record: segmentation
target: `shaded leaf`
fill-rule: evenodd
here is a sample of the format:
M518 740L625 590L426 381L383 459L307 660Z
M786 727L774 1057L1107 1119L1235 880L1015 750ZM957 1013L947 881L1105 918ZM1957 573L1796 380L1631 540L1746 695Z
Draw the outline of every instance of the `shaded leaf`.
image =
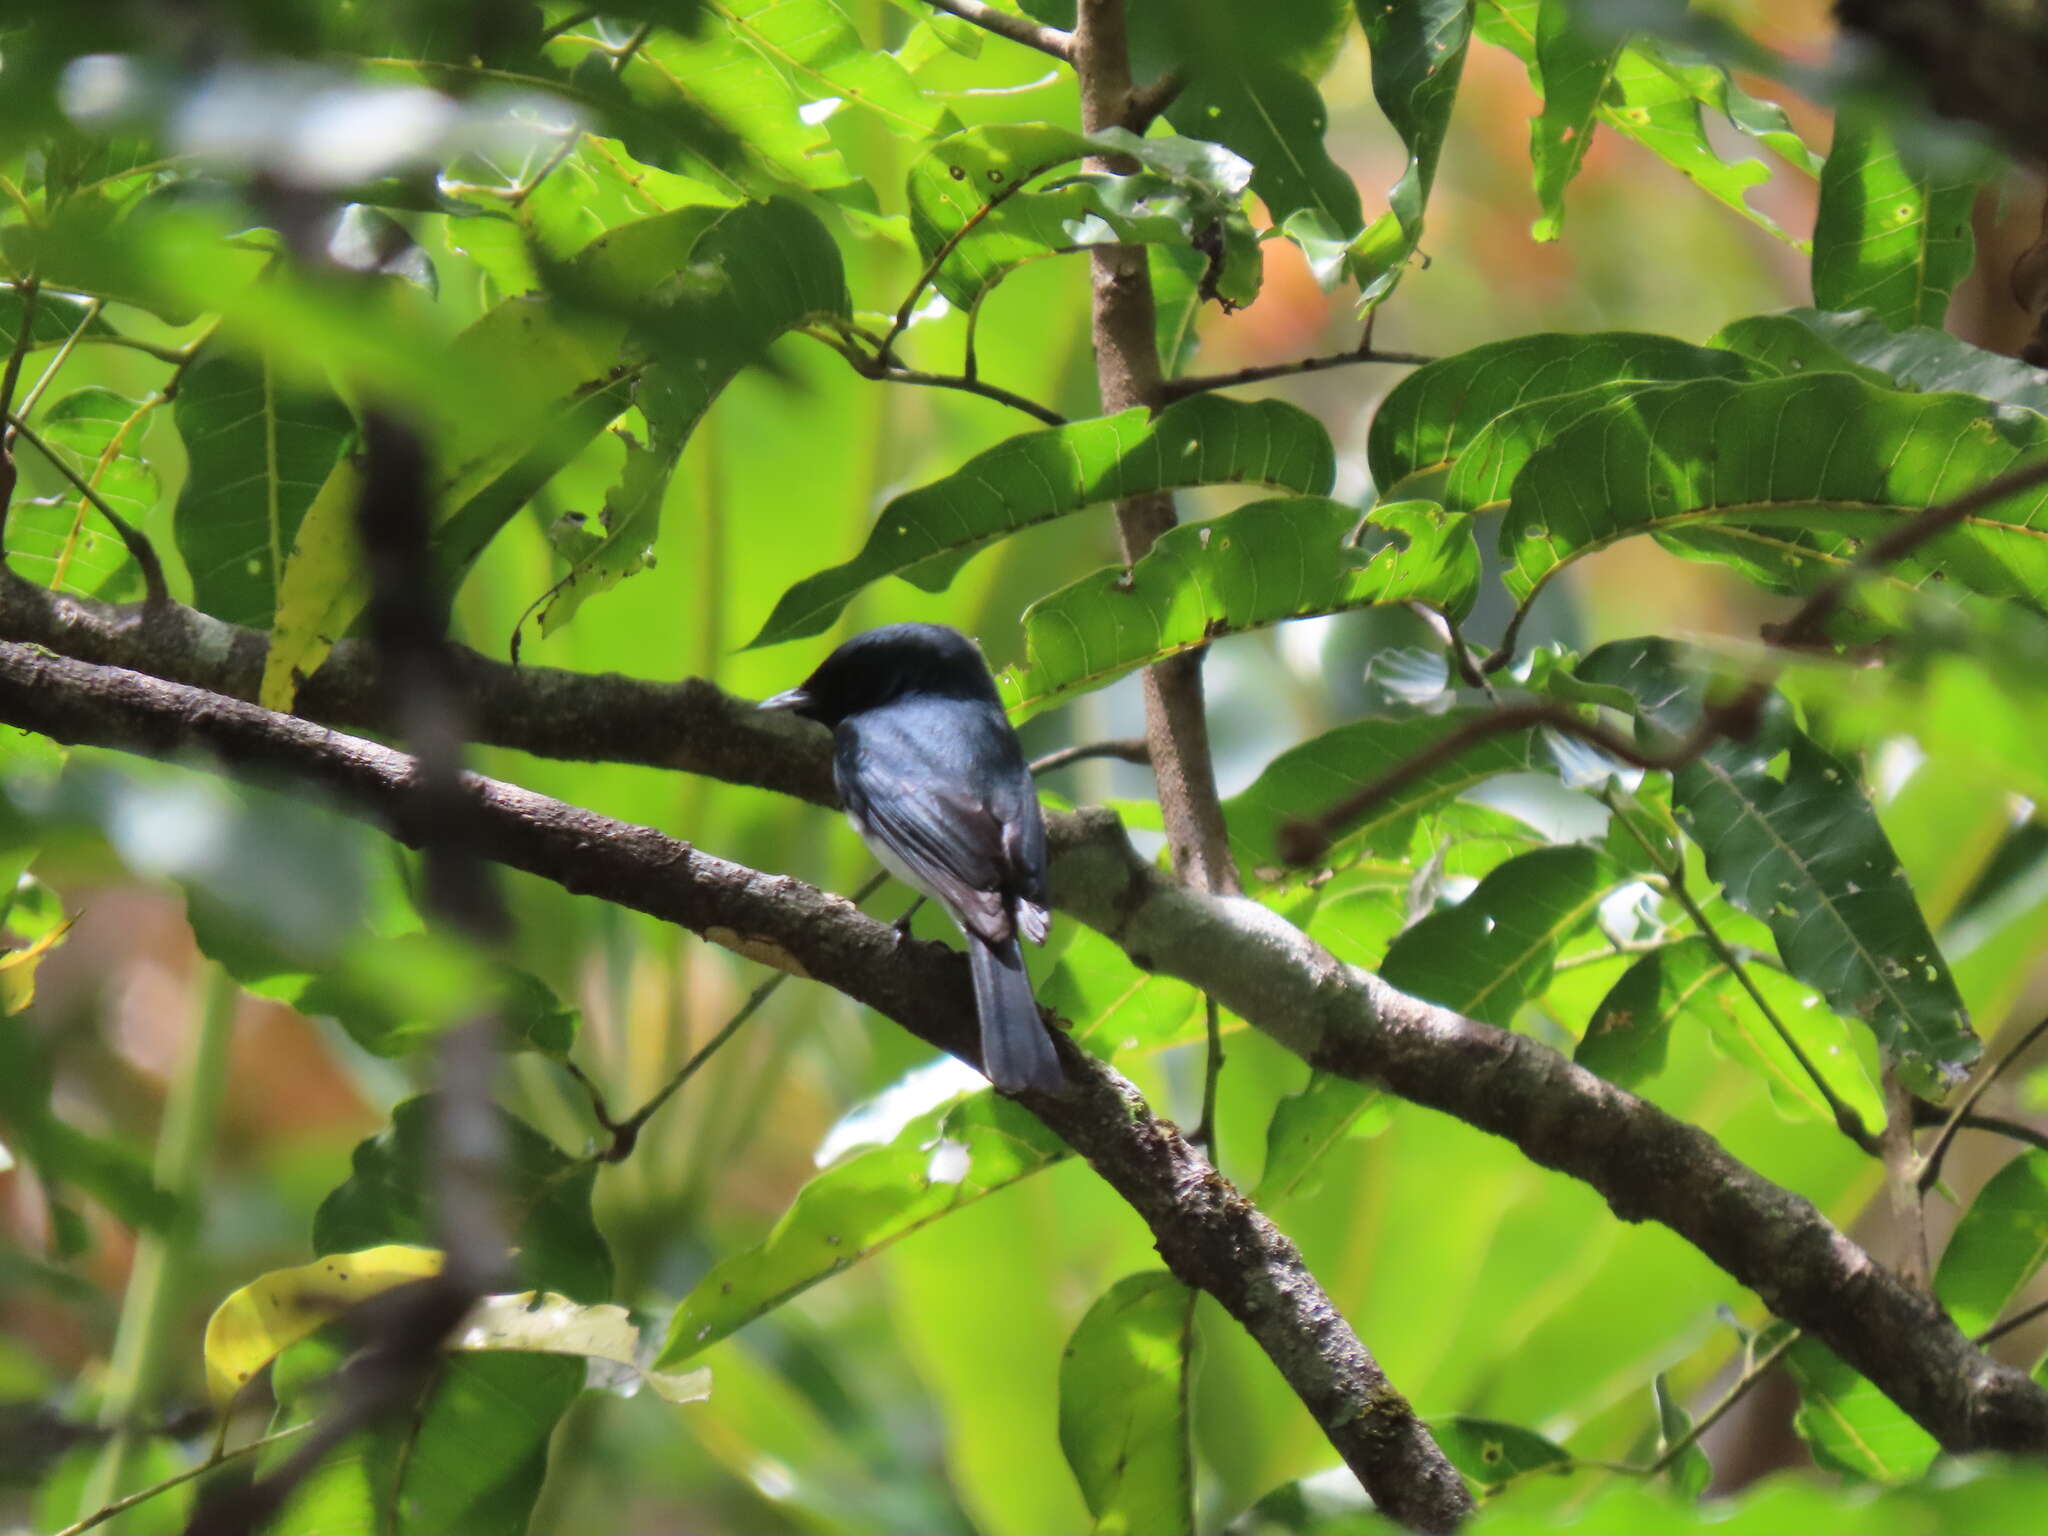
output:
M1983 168L1924 168L1910 165L1886 123L1869 108L1846 103L1836 114L1834 139L1821 176L1812 265L1812 284L1816 307L1835 312L1870 308L1887 326L1941 326L1955 285L1968 273L1975 254L1969 219Z
M1692 1434L1694 1421L1672 1392L1665 1373L1660 1372L1652 1379L1653 1397L1659 1424L1659 1451L1661 1456ZM1705 1452L1695 1439L1666 1470L1676 1492L1687 1501L1697 1501L1705 1492L1713 1477L1713 1468Z
M1498 1487L1529 1473L1552 1469L1563 1471L1572 1466L1571 1456L1565 1449L1540 1434L1511 1423L1465 1415L1432 1417L1430 1429L1444 1455L1461 1474L1482 1488Z
M787 590L749 648L805 637L825 630L859 589L885 575L901 575L927 591L943 591L966 558L993 539L1095 504L1155 490L1202 484L1254 482L1316 495L1328 492L1334 475L1334 452L1320 422L1279 401L1245 402L1206 393L1175 404L1153 417L1143 408L1016 436L969 459L952 475L894 498L883 510L862 551L852 560L806 578Z
M1278 755L1247 789L1224 803L1232 849L1245 875L1261 880L1281 878L1278 842L1281 829L1293 821L1318 816L1332 804L1370 783L1436 741L1471 722L1479 712L1464 709L1435 716L1366 719L1344 725ZM1339 844L1330 857L1338 863L1352 844L1374 851L1399 851L1420 813L1452 799L1486 778L1531 767L1534 761L1533 736L1491 736L1367 810L1340 831Z
M1422 602L1462 619L1479 585L1479 561L1466 518L1421 501L1381 506L1362 517L1356 509L1319 496L1256 502L1206 522L1173 528L1130 568L1107 568L1036 601L1024 616L1026 661L1005 671L998 684L1015 721L1138 668L1231 635L1297 618L1389 603Z
M1366 304L1388 295L1423 236L1424 213L1454 104L1473 25L1475 0L1422 0L1408 5L1357 0L1358 15L1370 48L1373 91L1377 104L1407 149L1407 167L1388 195L1388 211L1374 220L1354 244L1353 265Z
M1856 1479L1874 1482L1899 1482L1922 1475L1940 1449L1934 1438L1860 1374L1851 1369L1815 1338L1800 1338L1783 1358L1798 1385L1801 1400L1793 1424L1821 1467Z
M1325 1152L1344 1139L1377 1133L1390 1119L1378 1088L1317 1070L1302 1089L1281 1099L1275 1106L1267 1128L1265 1162L1254 1200L1261 1208L1269 1208L1293 1194L1309 1177Z
M174 514L174 538L192 576L194 603L217 618L260 629L269 627L279 606L281 576L304 517L339 460L355 426L340 399L281 381L270 359L214 351L188 369L172 407L191 465Z
M52 589L121 602L141 595L141 576L119 536L88 499L43 464L39 453L17 449L16 461L33 483L49 477L52 495L18 503L6 521L9 564L20 575ZM155 508L160 491L156 472L138 451L150 405L94 385L68 394L47 407L37 425L40 437L72 472L88 482L119 517L138 527Z
M1706 947L1701 943L1685 950L1697 973L1688 978L1673 972L1667 980L1667 949L1657 949L1634 961L1604 997L1586 1026L1573 1056L1575 1062L1621 1087L1630 1088L1662 1071L1666 1062L1671 1025L1688 1000L1690 990L1718 979L1711 968L1697 962Z
M1789 971L1818 990L1834 1009L1869 1026L1917 1090L1939 1096L1981 1051L1947 965L1924 921L1896 856L1861 788L1857 767L1833 757L1792 725L1781 699L1772 698L1752 739L1715 743L1673 775L1675 815L1734 906L1767 923ZM1617 641L1590 654L1578 667L1581 677L1630 688L1645 719L1662 732L1684 732L1701 709L1705 685L1673 642Z
M501 1147L495 1168L509 1202L514 1271L534 1289L560 1291L579 1301L596 1302L609 1297L613 1271L608 1248L593 1222L590 1204L596 1164L570 1158L528 1124L501 1110L496 1112ZM402 1243L423 1247L430 1239L438 1100L430 1095L406 1100L393 1109L390 1127L354 1148L350 1177L325 1198L314 1217L314 1251L324 1255Z
M1540 849L1513 858L1495 868L1457 905L1428 914L1406 930L1390 949L1379 971L1388 984L1482 1021L1508 1028L1522 1003L1545 990L1561 944L1596 915L1599 904L1614 884L1615 872L1595 850L1579 844Z
M86 321L88 302L69 295L42 290L37 295L30 325L30 349L61 345ZM25 301L19 291L11 286L0 287L0 356L11 354L19 336ZM100 315L94 315L83 331L86 338L115 334L113 327Z
M755 1318L933 1220L1058 1161L1068 1150L1033 1116L986 1090L913 1120L888 1144L862 1150L811 1178L760 1246L722 1260L684 1297L674 1313L656 1367L670 1371Z
M1378 408L1368 435L1368 459L1374 483L1382 496L1399 494L1403 481L1444 468L1466 451L1475 435L1501 414L1526 403L1621 383L1654 383L1706 377L1745 377L1754 366L1717 348L1695 346L1667 337L1626 331L1584 334L1539 333L1481 346L1418 368L1397 384Z
M956 120L944 102L923 92L893 55L866 45L835 0L703 0L705 12L723 19L734 35L777 64L805 99L835 98L852 110L864 111L898 136L918 138L941 131Z
M1066 1347L1060 1369L1060 1443L1100 1532L1192 1533L1195 1528L1189 1385L1194 1344L1194 1293L1162 1269L1124 1276L1088 1309Z

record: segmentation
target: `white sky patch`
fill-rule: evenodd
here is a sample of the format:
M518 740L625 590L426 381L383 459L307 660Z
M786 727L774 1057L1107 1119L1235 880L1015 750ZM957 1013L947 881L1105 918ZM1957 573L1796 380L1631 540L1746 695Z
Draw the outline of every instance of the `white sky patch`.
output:
M798 115L801 121L808 126L816 126L828 120L843 104L841 98L834 96L820 98L816 100L804 103L798 109Z

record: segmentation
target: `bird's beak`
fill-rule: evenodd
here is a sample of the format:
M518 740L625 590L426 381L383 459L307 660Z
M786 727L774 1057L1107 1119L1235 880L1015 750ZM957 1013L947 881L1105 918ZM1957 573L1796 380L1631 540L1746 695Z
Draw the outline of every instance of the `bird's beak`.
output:
M784 691L763 701L757 707L762 711L799 712L811 704L811 697L803 686Z

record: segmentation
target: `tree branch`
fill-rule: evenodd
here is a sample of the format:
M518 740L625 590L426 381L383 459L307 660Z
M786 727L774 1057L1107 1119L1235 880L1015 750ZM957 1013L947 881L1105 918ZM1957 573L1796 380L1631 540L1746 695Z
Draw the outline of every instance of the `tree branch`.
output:
M957 17L987 31L1065 62L1072 62L1074 41L1072 35L1057 28L1035 22L1026 16L997 9L981 0L925 0L932 8Z
M1202 890L1230 893L1240 888L1214 777L1202 688L1202 652L1193 651L1150 666L1141 675L1148 739L1163 823L1176 872ZM1163 377L1155 340L1154 299L1146 253L1140 246L1108 245L1091 250L1093 287L1092 332L1102 410L1106 413L1164 404ZM1090 133L1134 125L1149 103L1132 88L1123 0L1079 0L1072 57L1080 82L1083 128ZM1177 520L1171 493L1159 492L1118 500L1115 512L1124 561L1135 564Z
M1265 1350L1382 1510L1416 1530L1450 1531L1470 1507L1464 1484L1307 1270L1293 1244L1192 1149L1172 1124L1154 1119L1137 1090L1111 1068L1060 1040L1069 1089L1061 1095L1019 1096L1147 1220L1163 1259L1179 1279L1212 1294ZM749 958L824 982L899 1022L933 1046L976 1060L971 986L963 956L941 945L908 942L840 897L722 860L647 828L631 826L471 773L461 779L462 811L431 831L448 846L671 921ZM67 741L171 757L204 752L241 778L283 777L324 791L342 807L417 846L424 834L411 814L413 759L376 744L178 684L0 643L0 719ZM269 1484L335 1443L324 1428ZM406 1341L423 1344L432 1326L409 1330ZM351 1431L365 1420L336 1413Z
M1117 939L1135 961L1207 989L1256 1027L1325 1068L1367 1080L1512 1141L1530 1159L1593 1185L1625 1219L1656 1219L1696 1245L1779 1314L1821 1338L1951 1448L2048 1449L2048 1394L1972 1352L1932 1301L1909 1294L1807 1203L1736 1162L1712 1138L1576 1067L1545 1046L1404 997L1369 974L1339 964L1279 916L1250 901L1212 899L1178 887L1133 857L1113 815L1097 811L1053 817L1055 906ZM616 675L512 667L452 648L479 740L565 760L630 762L678 769L833 805L828 737L784 715L763 715L701 679L663 686ZM180 608L146 634L136 611L63 596L0 575L0 636L253 699L260 682L264 637ZM299 694L299 708L318 718L361 728L387 725L367 680L367 653L345 640ZM563 851L554 879L632 906L681 896L629 854L619 875L612 838L592 841L587 858ZM58 709L57 688L0 688L0 718L43 730L32 712ZM1 673L53 662L20 645L0 647ZM190 738L174 730L157 747L139 724L123 740L131 750L171 751ZM630 848L635 837L691 857L669 840L595 818ZM224 701L186 694L202 724ZM921 966L928 946L904 945L900 965ZM332 734L296 720L282 722L324 740ZM837 986L814 955L805 969ZM893 930L877 926L878 941L894 950ZM793 900L810 888L783 881ZM799 930L813 909L799 904Z
M1248 367L1221 374L1189 376L1166 381L1161 390L1161 400L1170 402L1195 394L1350 365L1376 363L1400 366L1421 366L1437 360L1426 354L1377 350L1367 346L1351 351L1307 357L1284 363Z

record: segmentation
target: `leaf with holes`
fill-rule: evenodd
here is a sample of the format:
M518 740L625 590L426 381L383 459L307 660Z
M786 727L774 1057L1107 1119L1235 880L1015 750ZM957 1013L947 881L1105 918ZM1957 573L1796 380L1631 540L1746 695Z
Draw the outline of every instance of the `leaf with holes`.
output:
M1848 372L1877 385L1922 392L1959 392L2048 414L2048 371L1979 347L1928 325L1895 330L1869 309L1843 313L1798 308L1731 321L1711 342L1754 359L1778 374Z
M1010 272L1027 262L1108 243L1160 244L1201 250L1210 260L1204 286L1234 304L1248 303L1257 294L1262 267L1257 241L1240 205L1253 168L1226 148L1187 138L1137 138L1118 129L1090 136L1051 124L1002 124L974 128L938 141L911 167L907 185L911 232L925 261L939 261L931 283L955 307L971 310ZM1126 155L1138 163L1136 172L1073 171L1040 188L1027 187L1032 180L1094 154Z
M1357 0L1357 13L1369 44L1374 98L1407 150L1407 164L1388 196L1388 211L1375 219L1353 244L1352 262L1365 304L1376 302L1390 293L1423 236L1425 210L1454 104L1473 25L1474 0L1425 0L1412 4L1394 5Z
M759 1246L720 1261L686 1295L673 1314L657 1368L670 1371L755 1318L926 1224L1059 1161L1068 1149L1032 1115L985 1089L912 1120L889 1144L864 1148L813 1177Z
M1941 326L1955 285L1968 273L1975 255L1970 216L1985 169L1982 165L1934 168L1911 165L1883 121L1872 110L1847 104L1837 113L1834 138L1821 178L1812 263L1812 287L1817 308L1844 311L1868 308L1890 327Z
M863 549L854 559L806 578L785 592L749 649L810 636L825 630L859 589L884 576L902 576L927 591L943 591L966 558L1001 536L1093 505L1155 490L1205 484L1259 483L1319 496L1329 490L1334 474L1334 452L1320 423L1295 407L1276 401L1248 402L1207 394L1190 397L1153 416L1143 408L1016 436L971 458L952 475L894 498L883 510Z
M1713 744L1673 775L1675 815L1735 907L1767 923L1789 971L1819 991L1835 1011L1864 1022L1893 1055L1914 1090L1938 1097L1954 1084L1980 1052L1952 976L1914 900L1907 879L1864 793L1855 766L1837 759L1793 726L1782 700L1772 695L1753 738ZM1604 645L1579 664L1580 677L1627 688L1638 699L1641 716L1657 733L1684 734L1698 717L1706 685L1679 645L1661 640L1630 640Z
M1550 1469L1563 1470L1572 1466L1571 1453L1538 1433L1510 1423L1465 1415L1433 1416L1430 1428L1445 1456L1461 1474L1482 1488L1498 1487L1526 1474Z
M1163 1270L1150 1270L1122 1277L1089 1308L1068 1342L1060 1363L1060 1443L1099 1531L1166 1532L1194 1530L1194 1478L1189 1410L1194 1347L1194 1292Z
M279 379L268 359L217 351L193 364L181 384L172 408L191 466L174 514L174 538L191 574L195 605L218 618L255 628L268 628L278 608L282 573L303 518L343 453L354 427L347 407L335 396L291 387Z
M1354 508L1319 496L1255 502L1210 521L1173 528L1130 568L1107 568L1041 599L1025 612L1025 662L1005 671L998 683L1015 721L1132 671L1227 636L1295 619L1384 604L1420 602L1462 619L1469 610L1479 581L1478 553L1466 519L1424 501L1387 505L1363 516Z
M1404 482L1442 470L1458 459L1487 424L1509 410L1538 401L1621 383L1661 383L1706 377L1748 377L1756 366L1727 352L1645 333L1605 332L1588 334L1539 333L1481 346L1418 368L1396 385L1377 410L1368 434L1368 460L1374 483L1383 497L1401 495Z
M2030 412L1956 394L1922 395L1883 390L1844 373L1744 382L1706 380L1634 393L1569 426L1530 459L1517 477L1500 535L1509 591L1524 605L1566 562L1627 536L1649 532L1682 555L1728 563L1773 591L1807 592L1855 559L1859 548L1917 514L1973 489L2048 448L2048 422ZM1879 579L1904 590L1946 580L1987 596L2048 603L2048 492L2037 490L2001 500L1890 564Z
M1390 985L1482 1021L1508 1028L1521 1004L1545 990L1561 944L1594 918L1600 903L1613 888L1618 873L1594 848L1567 844L1526 853L1497 866L1457 905L1431 913L1409 927L1391 947L1379 972Z
M1293 822L1318 817L1334 804L1481 716L1482 710L1453 710L1441 715L1365 719L1344 725L1278 755L1248 788L1225 803L1226 823L1239 867L1250 878L1268 882L1284 879L1278 847L1282 830ZM1337 831L1337 845L1324 862L1341 864L1354 847L1378 852L1401 852L1418 816L1494 775L1527 770L1539 760L1533 733L1490 736L1363 810Z

